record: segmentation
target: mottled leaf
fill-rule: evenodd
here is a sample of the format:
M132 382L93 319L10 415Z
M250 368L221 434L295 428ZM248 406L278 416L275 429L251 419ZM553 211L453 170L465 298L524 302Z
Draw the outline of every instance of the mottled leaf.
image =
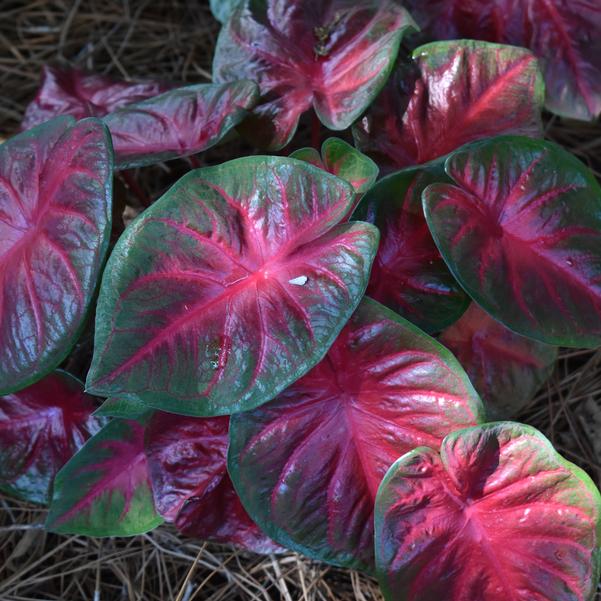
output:
M82 383L65 372L57 371L50 374L35 384L15 393L0 397L0 489L34 503L47 503L50 487L56 473L88 439L100 429L100 421L91 415L95 408L93 397L84 394Z
M362 297L379 238L375 227L361 222L339 224L353 200L353 189L342 180L296 159L273 157L250 157L189 173L132 224L118 243L107 265L98 303L94 360L88 376L88 388L98 394L140 400L159 409L192 415L209 416L246 410L267 402L321 359Z
M458 319L469 304L468 298L449 271L432 238L423 214L421 195L425 187L434 182L450 181L444 172L442 165L431 165L426 169L407 169L388 176L377 183L365 196L352 217L370 222L379 228L381 236L380 246L373 265L367 294L384 304L428 332L438 332Z
M149 99L123 107L109 114L103 119L109 128L113 140L116 167L120 169L142 166L192 154L205 150L219 142L227 132L240 122L247 114L247 110L256 104L258 97L258 87L251 81L238 81L221 85L203 84L178 88Z
M403 4L407 7L427 32L435 37L448 39L463 38L481 39L529 48L536 54L543 66L547 92L546 104L549 109L567 117L589 120L601 113L601 35L601 4L596 0L405 0Z
M444 439L440 453L428 448L420 448L401 457L390 469L380 487L376 502L375 532L377 569L386 601L590 601L594 595L599 576L599 551L601 496L591 480L584 472L558 455L548 440L531 427L509 422L501 422L455 432Z
M413 51L414 65L400 64L384 89L360 122L355 125L354 134L358 147L375 158L381 165L395 169L426 162L445 155L469 142L501 134L541 136L540 113L544 99L544 87L535 57L528 51L520 48L467 40L426 44Z
M476 144L452 155L446 162L446 171L458 185L433 184L424 191L424 204L427 221L438 247L451 270L471 297L485 310L517 333L555 345L593 347L601 345L601 190L592 173L577 159L553 143L514 137L502 137Z
M106 76L88 73L75 69L61 69L45 66L42 70L41 86L34 100L28 106L22 124L22 129L28 129L59 115L71 115L77 119L88 117L100 117L124 105L157 95L169 89L169 84L151 81L139 82L119 81Z
M156 508L167 522L174 522L180 531L187 535L222 543L232 543L256 552L267 553L281 549L264 535L244 510L227 472L228 417L196 418L156 412L147 426L145 447L148 460Z
M272 401L256 410L235 415L231 417L229 463L230 474L246 509L263 530L279 543L317 559L354 568L373 570L373 508L378 485L389 467L400 455L420 445L438 446L446 435L456 429L476 424L483 414L480 401L461 367L448 351L415 327L373 300L365 298L322 362Z
M449 348L459 360L486 405L487 415L492 419L504 419L515 416L534 395L553 370L557 356L557 348L516 334L489 316L476 305L472 304L461 318L441 334L440 342Z
M112 181L112 153L108 131L97 119L86 119L74 124L74 118L63 116L13 137L0 146L0 395L24 388L55 368L69 352L79 333L98 279L110 232Z
M367 107L385 83L394 62L404 31L415 26L407 12L392 0L327 0L309 3L298 0L246 0L232 15L221 31L217 44L213 66L215 82L250 79L258 82L263 100L248 123L248 130L253 142L275 149L285 146L295 132L300 116L312 107L324 125L333 130L347 129Z
M144 425L134 420L114 419L86 443L82 448L58 473L55 480L53 497L46 524L49 530L56 532L94 536L129 536L149 531L164 521L157 513L154 506L146 456L144 450Z

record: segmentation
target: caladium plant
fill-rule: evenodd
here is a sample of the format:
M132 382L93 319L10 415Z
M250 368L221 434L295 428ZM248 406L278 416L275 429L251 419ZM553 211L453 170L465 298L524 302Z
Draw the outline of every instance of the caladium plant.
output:
M66 69L44 66L41 75L41 85L35 99L28 105L22 124L22 129L29 129L59 115L70 115L78 119L86 117L101 117L122 106L155 96L169 89L172 85L162 82L147 81L139 82L120 81L106 76L81 71L77 69Z
M0 489L35 503L47 503L49 491L55 475L85 442L100 429L102 422L91 414L97 406L94 399L83 392L83 383L65 372L57 371L50 374L35 384L15 393L0 397Z
M397 169L426 162L443 156L469 142L501 134L541 136L540 110L544 99L544 87L535 57L525 49L468 40L432 43L413 50L412 63L401 62L385 88L354 128L354 133L358 147L389 168Z
M292 139L301 115L312 107L323 124L334 130L346 129L357 119L384 85L396 58L401 40L406 31L415 27L408 13L392 0L326 0L316 3L309 3L298 0L244 0L231 14L218 39L213 66L215 82L223 82L248 78L259 82L262 101L247 124L253 140L272 150L282 148Z
M443 331L439 340L452 351L462 364L485 404L489 418L498 419L513 418L533 396L553 370L557 355L557 348L516 334L492 318L476 305L472 304L458 321Z
M85 119L75 123L74 117L57 118L14 137L0 146L0 394L20 390L58 366L76 342L99 277L110 234L113 156L108 132L98 119Z
M391 464L401 455L417 446L428 445L436 447L449 432L478 423L483 417L481 402L460 366L449 352L415 327L373 300L365 298L324 359L315 368L269 403L255 410L232 416L229 467L236 487L251 515L264 530L278 542L313 557L334 563L369 570L373 570L373 508L378 485Z
M288 158L252 157L189 173L133 223L115 247L103 279L97 311L95 353L87 381L88 389L96 394L140 401L156 408L197 416L221 415L253 408L269 400L321 359L363 295L378 240L376 227L360 222L338 224L353 203L354 191L348 183L304 162Z
M403 0L402 4L409 8L419 24L431 35L441 39L472 38L529 48L539 57L544 70L547 93L547 105L550 110L569 117L588 120L593 119L601 113L601 64L599 60L601 49L601 6L594 0L482 0Z
M387 601L471 601L475 599L562 601L591 598L597 586L600 566L599 541L601 534L601 496L589 477L581 470L558 455L548 440L529 426L507 422L456 431L446 437L439 451L425 447L418 448L400 458L390 469L380 487L376 501L375 544L378 575Z
M542 77L534 54L522 48L469 40L437 42L413 49L415 24L400 2L367 0L230 0L210 5L223 24L215 56L214 83L166 89L161 85L119 83L100 77L46 70L44 86L28 112L23 127L44 121L0 146L0 457L0 488L38 503L52 495L46 527L56 532L99 536L134 535L170 521L184 534L269 554L290 548L322 561L376 573L389 600L452 601L591 601L599 576L600 495L587 476L559 456L543 436L521 423L484 423L520 410L552 371L559 345L591 348L601 346L601 189L586 166L556 145L541 140ZM112 171L184 157L207 149L238 130L256 147L285 148L279 157L254 155L191 171L146 208L117 240L102 275L94 324L75 347L99 280L109 239ZM429 32L450 30L479 14L500 40L514 25L517 8L531 7L523 23L527 37L547 29L532 16L556 11L555 28L569 10L560 2L534 2L480 3L436 1L411 4ZM322 126L342 132L319 147L307 147L302 114L313 110L312 144L320 144ZM71 351L64 368L87 373L87 390L104 400L101 409L66 372L53 371ZM583 103L595 113L593 79L590 91ZM530 47L541 56L539 39Z
M203 539L236 544L247 549L264 553L282 550L275 543L265 536L244 510L227 472L227 458L229 418L224 416L209 418L196 418L156 412L146 426L145 445L156 508L166 521L173 522L182 533Z

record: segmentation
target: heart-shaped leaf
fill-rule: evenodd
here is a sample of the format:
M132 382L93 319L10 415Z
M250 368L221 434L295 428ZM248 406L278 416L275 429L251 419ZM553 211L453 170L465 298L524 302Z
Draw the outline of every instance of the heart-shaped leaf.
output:
M74 124L74 118L63 116L14 137L0 146L0 395L18 390L37 380L57 366L70 350L79 333L97 282L108 243L110 230L112 183L112 152L108 131L97 119L86 119Z
M445 155L469 142L501 134L541 136L540 112L544 101L544 85L534 56L528 51L520 48L467 40L427 44L413 51L413 69L401 63L384 89L362 120L355 125L354 133L358 148L375 157L383 165L397 169L426 162Z
M100 429L100 421L91 415L95 408L95 401L83 392L83 384L65 372L55 371L35 384L16 393L0 397L0 489L34 503L47 503L50 486L56 473L88 439Z
M433 240L424 217L421 199L422 192L426 186L434 182L450 181L441 165L431 165L426 169L408 169L388 176L377 183L361 201L352 218L372 222L380 229L381 241L372 269L367 293L372 297L430 333L438 332L458 319L468 306L469 299L449 271Z
M425 214L435 241L451 270L468 293L484 309L517 333L555 345L586 347L595 347L601 345L601 189L593 175L580 161L553 143L514 137L502 137L478 143L454 154L447 160L445 169L458 185L433 184L424 191Z
M348 210L354 197L352 187L338 178L298 160L278 157L248 157L210 168L193 171L176 184L132 224L117 244L107 266L98 302L94 359L88 377L88 388L98 394L140 400L156 408L191 415L210 416L246 410L266 402L320 361L363 295L379 236L374 226L359 222L335 225Z
M591 480L584 472L558 455L548 440L531 427L509 422L499 422L452 433L444 440L440 453L428 448L420 448L403 456L393 465L381 484L376 501L375 535L376 560L381 587L387 601L588 601L592 599L599 579L599 540L601 533L601 496Z
M148 460L156 508L167 522L173 522L184 534L221 543L233 543L255 552L268 553L281 549L263 534L244 510L227 472L228 417L196 418L156 412L147 426L145 447Z
M361 195L367 192L375 182L379 171L378 167L372 160L344 141L338 138L329 138L322 144L321 155L313 148L303 148L293 152L290 156L310 163L345 180L352 185L357 195Z
M116 168L120 169L136 167L189 155L205 150L219 142L225 134L247 116L247 110L256 104L258 97L258 88L252 81L239 81L221 85L202 84L174 89L152 98L131 104L112 112L103 119L109 128L114 144Z
M547 92L546 107L555 112L573 118L590 120L601 113L601 35L601 7L597 0L580 0L576 2L565 0L463 0L459 3L455 0L404 0L403 4L412 12L418 22L429 33L440 39L470 38L500 42L531 49L539 58L543 66Z
M214 17L223 24L227 22L233 11L241 4L242 0L210 0L210 5L211 11Z
M468 374L476 389L485 403L489 419L504 419L515 416L533 396L552 371L557 357L557 348L516 334L489 316L476 305L472 304L460 319L441 334L440 341L454 353Z
M277 542L314 558L340 565L373 570L373 508L378 485L389 467L400 455L420 445L438 446L444 437L453 430L476 424L481 418L481 404L466 375L452 355L443 347L406 321L376 302L365 298L322 362L271 402L253 411L231 416L229 466L232 479L246 509L261 528Z
M128 536L146 532L161 524L163 520L157 513L154 506L146 456L144 450L144 425L133 420L114 419L84 445L81 449L58 473L55 480L53 497L46 524L49 530L56 532L94 536Z
M35 99L28 105L22 124L22 129L28 129L59 115L71 115L77 119L94 116L100 117L122 106L154 96L172 87L165 83L149 81L143 82L133 82L119 81L106 76L86 73L76 69L61 69L45 66L42 70L42 82Z
M264 102L254 112L255 119L250 120L249 129L253 141L273 149L282 148L293 137L301 114L313 107L323 124L334 130L346 129L366 108L385 83L396 57L402 36L407 29L414 27L413 21L406 11L392 0L328 0L309 4L300 0L246 0L231 16L219 35L213 66L215 82L250 79L258 82Z

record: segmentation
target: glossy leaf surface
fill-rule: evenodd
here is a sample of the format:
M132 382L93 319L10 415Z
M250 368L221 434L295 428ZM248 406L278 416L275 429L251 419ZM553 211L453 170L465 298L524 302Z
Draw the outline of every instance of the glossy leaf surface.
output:
M263 534L244 510L227 472L228 417L196 418L156 412L147 426L145 447L149 465L156 508L167 522L174 522L180 531L187 535L222 543L233 543L256 552L272 552L280 548Z
M335 138L329 138L323 143L320 154L313 148L304 148L293 152L290 156L310 163L345 180L352 185L357 195L361 195L368 191L377 179L379 169L377 165L369 158L341 139Z
M284 147L295 132L301 114L313 107L323 124L334 130L346 129L367 107L386 81L396 57L403 32L414 24L407 12L392 0L361 0L357 3L346 0L327 0L317 3L309 3L298 0L247 0L235 11L220 33L214 58L213 73L216 82L250 79L258 82L263 100L248 124L252 140L272 149Z
M55 368L70 350L79 332L98 279L110 232L112 181L112 153L108 131L97 119L86 119L74 124L73 117L60 117L12 138L0 146L0 395L21 389Z
M515 416L534 395L552 372L557 356L557 348L516 334L489 316L476 305L472 304L460 319L442 333L439 339L457 357L469 376L471 381L485 403L489 419L505 419Z
M277 542L320 560L361 569L373 570L373 508L378 485L389 467L403 453L425 444L437 447L448 432L478 423L482 409L478 398L461 367L449 352L422 332L378 303L365 298L322 362L271 402L253 411L235 415L231 417L229 463L230 474L246 508L261 528Z
M142 100L159 94L171 87L167 84L153 81L139 82L119 81L106 76L88 73L75 69L61 69L43 66L41 85L35 99L28 105L22 124L22 129L28 129L59 115L70 115L79 120L88 117L101 117L124 105Z
M205 150L219 142L224 135L247 115L247 110L256 104L258 97L257 85L249 81L239 81L222 85L202 84L174 89L152 98L120 108L103 118L111 132L115 153L116 167L120 169L146 165L192 154Z
M504 43L531 49L543 65L547 92L547 107L554 112L573 118L589 120L601 112L601 38L601 4L596 0L479 0L404 0L403 4L409 9L421 26L434 37L448 39L465 38L480 39Z
M501 134L540 136L542 132L540 114L544 100L544 85L534 56L528 51L520 48L467 40L427 44L416 49L413 53L414 64L410 67L403 64L398 67L384 89L363 118L353 129L358 147L389 168L396 169L426 162L445 155L469 142Z
M95 401L83 392L83 384L65 372L57 371L50 374L37 383L18 392L0 397L0 489L34 503L47 503L51 484L56 473L88 439L100 429L100 421L91 415L95 408Z
M380 583L387 601L589 601L594 595L599 575L599 549L601 497L590 478L581 470L558 455L548 440L531 427L509 422L499 422L452 433L444 440L440 453L428 448L420 448L403 456L393 465L381 485L376 502L376 554Z
M595 347L601 345L601 189L593 175L581 162L555 144L515 137L502 137L474 145L451 156L446 163L446 171L458 185L433 184L423 192L426 217L436 243L450 268L470 296L491 315L518 333L551 344L567 346Z
M380 245L373 265L367 294L382 303L428 332L438 332L458 319L469 304L468 298L448 269L433 240L423 214L421 195L426 186L434 182L449 181L441 165L433 165L425 169L409 169L392 174L379 181L363 198L352 218L368 221L376 225L381 233Z
M84 445L80 451L61 469L55 479L53 497L46 524L49 530L56 532L94 536L129 536L149 531L164 521L155 511L144 446L144 425L133 420L114 419Z
M375 227L358 222L335 225L347 212L354 196L351 185L306 163L289 158L251 157L188 173L134 223L117 244L106 269L98 304L94 360L88 378L88 388L102 395L141 400L157 408L192 415L219 415L248 409L266 402L320 361L363 295L379 236Z

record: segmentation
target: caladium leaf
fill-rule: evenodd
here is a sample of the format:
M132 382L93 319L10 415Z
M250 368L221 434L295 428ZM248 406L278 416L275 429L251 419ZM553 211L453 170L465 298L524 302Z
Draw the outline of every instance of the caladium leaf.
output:
M233 543L256 552L268 553L280 549L274 542L264 535L244 510L227 472L228 417L196 418L156 412L147 426L145 444L156 508L167 522L173 522L184 534L221 543Z
M459 38L481 39L529 48L538 56L543 67L547 93L547 106L550 110L569 117L590 120L601 113L601 64L599 60L601 53L601 7L596 0L581 0L574 2L567 0L460 0L403 0L404 4L428 33L438 38L452 39Z
M532 397L552 372L557 356L557 348L516 334L489 316L476 305L472 304L460 319L441 334L439 341L449 348L459 360L485 403L489 419L504 419L515 416Z
M433 240L423 214L421 195L425 187L434 182L450 181L441 165L431 165L427 168L411 168L390 175L378 182L361 201L352 218L372 222L379 228L381 235L380 245L372 269L367 294L430 333L438 332L458 319L468 306L469 299L448 269Z
M164 521L155 511L144 446L144 425L134 420L114 419L86 443L78 453L60 470L55 479L53 497L46 524L49 531L96 536L129 536L149 531Z
M349 209L354 195L349 183L298 160L278 157L249 157L189 173L138 218L118 242L105 271L97 311L95 350L87 385L94 393L142 401L156 408L189 415L210 416L246 410L267 402L321 359L363 295L378 241L377 228L360 222L335 225Z
M599 579L599 541L601 533L601 496L590 478L580 469L563 459L544 436L531 427L511 422L499 422L452 433L443 441L440 453L428 448L420 448L403 456L393 465L381 484L376 501L375 534L376 561L381 586L387 601L591 601Z
M373 300L365 298L322 362L271 402L253 411L232 415L230 429L229 469L237 491L250 515L268 535L281 544L323 561L368 570L373 569L373 508L378 485L389 467L400 455L420 445L438 446L448 432L478 423L483 414L480 401L462 368L447 350L415 327Z
M242 0L210 0L210 7L214 17L223 24L227 22L233 11L241 4Z
M86 73L76 69L62 69L44 66L42 70L42 83L36 97L28 106L22 123L22 129L28 129L59 115L70 115L78 119L86 117L100 117L122 106L160 94L172 86L168 84L154 81L138 82L119 81L106 76Z
M375 157L383 165L397 169L426 162L445 155L469 142L501 134L541 136L542 132L540 114L544 100L544 85L533 54L521 48L468 40L426 44L413 51L414 69L401 64L361 121L353 129L358 148Z
M148 406L139 400L116 398L110 398L105 400L102 404L94 413L95 416L116 417L130 419L138 419L148 413Z
M313 148L303 148L293 152L290 156L310 163L345 180L352 185L357 195L362 195L370 189L376 180L379 172L378 166L368 157L343 140L336 138L329 138L322 144L321 155Z
M221 85L202 84L174 89L152 98L128 105L110 113L104 119L111 133L115 152L115 164L118 169L137 167L193 154L207 149L219 142L227 132L239 123L247 114L247 110L256 104L258 97L258 89L255 83L248 81L239 81Z
M100 421L91 415L96 406L93 398L83 393L83 384L65 372L57 371L50 374L35 384L16 393L0 397L0 488L27 501L38 503L47 503L50 486L57 472L88 439L100 429Z
M553 143L515 137L502 137L478 143L454 154L447 160L445 169L458 185L433 184L424 191L425 214L435 241L451 270L471 297L485 310L517 333L555 345L586 347L595 347L601 345L601 189L593 175L580 161Z
M285 146L294 134L301 114L313 107L321 122L329 128L336 130L346 129L367 107L386 81L396 57L402 36L407 29L415 27L407 12L392 0L327 0L317 3L309 3L298 0L247 0L234 11L221 31L217 44L213 66L214 80L220 82L247 79L258 81L264 102L254 111L255 118L249 122L253 141L275 150Z
M112 152L108 131L97 119L86 119L74 124L74 118L63 116L15 136L0 146L0 395L26 387L55 368L67 354L77 337L97 282L108 243L110 230L112 183Z

